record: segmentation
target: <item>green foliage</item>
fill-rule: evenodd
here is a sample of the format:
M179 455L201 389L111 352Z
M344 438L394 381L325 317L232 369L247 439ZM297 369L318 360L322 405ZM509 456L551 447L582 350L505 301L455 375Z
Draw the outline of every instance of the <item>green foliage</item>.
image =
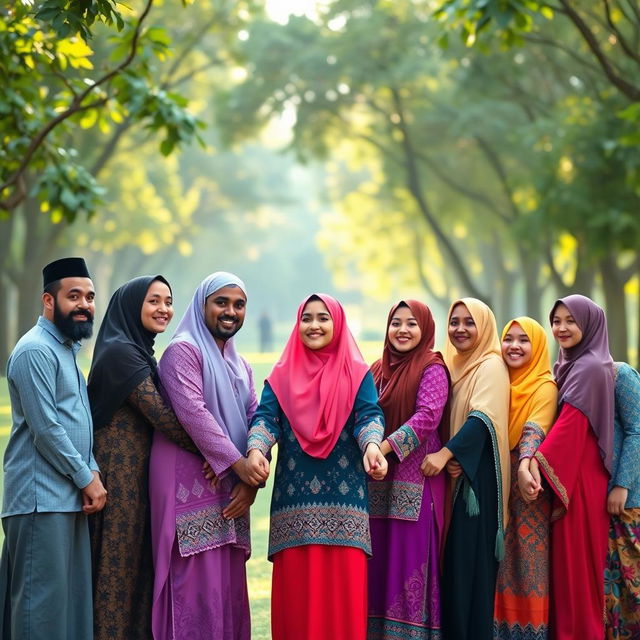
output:
M165 29L157 25L145 30L141 18L131 11L126 19L117 11L117 3L107 0L84 2L46 0L35 13L30 6L19 2L0 10L0 78L3 88L0 100L0 207L10 214L26 195L25 179L37 185L32 189L41 199L42 207L56 219L76 220L78 214L92 215L103 192L73 146L77 123L86 130L109 131L109 121L139 123L151 134L161 137L159 150L165 156L199 138L198 131L203 125L188 109L188 101L180 94L157 86L156 65L171 55L171 38ZM120 32L113 40L108 37L110 29ZM62 180L62 186L54 185L57 178ZM92 35L92 47L85 41ZM103 28L95 30L99 22Z

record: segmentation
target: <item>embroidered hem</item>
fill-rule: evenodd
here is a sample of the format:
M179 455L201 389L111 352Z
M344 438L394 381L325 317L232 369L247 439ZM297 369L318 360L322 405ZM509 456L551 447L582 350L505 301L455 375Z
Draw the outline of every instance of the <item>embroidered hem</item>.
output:
M330 503L318 504L308 503L282 509L271 514L269 549L269 559L283 549L312 544L319 544L341 546L350 546L362 549L367 555L371 555L371 543L367 510L351 506Z
M569 503L569 498L566 489L558 478L553 469L543 454L538 450L535 455L536 459L546 472L547 478L552 485L556 493L560 499L563 506L554 508L551 518L552 521L556 520L564 515L568 509Z
M415 450L420 445L420 441L413 428L408 425L404 425L399 428L387 438L398 458L401 462Z
M251 548L250 539L249 520L247 516L233 519L227 519L222 516L222 508L218 505L210 505L199 509L176 515L176 530L180 556L185 557L223 546L227 544L233 544L245 550L249 556Z
M370 517L375 518L389 518L413 521L417 521L420 515L423 490L423 484L415 484L403 481L381 481L379 482L369 482L368 486Z
M441 640L443 637L440 628L430 628L420 625L414 625L409 623L377 617L369 617L368 621L367 640Z

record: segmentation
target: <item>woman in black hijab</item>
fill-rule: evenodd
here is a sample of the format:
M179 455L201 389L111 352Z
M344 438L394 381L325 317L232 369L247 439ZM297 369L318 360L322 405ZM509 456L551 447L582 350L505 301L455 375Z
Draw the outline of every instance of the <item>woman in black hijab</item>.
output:
M112 296L97 338L88 384L88 389L94 425L94 453L108 494L107 507L90 520L93 572L95 640L111 638L134 640L151 638L151 611L153 580L148 489L148 464L153 432L156 428L178 445L190 451L198 451L158 391L157 367L153 349L155 337L166 329L173 315L172 292L167 281L159 275L137 277L118 289Z

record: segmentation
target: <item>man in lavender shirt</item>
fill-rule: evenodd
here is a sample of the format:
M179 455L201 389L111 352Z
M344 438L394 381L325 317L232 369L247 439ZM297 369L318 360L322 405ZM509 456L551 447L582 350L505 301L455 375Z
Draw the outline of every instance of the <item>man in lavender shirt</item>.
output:
M268 467L251 473L245 457L248 424L258 405L249 364L235 350L233 337L243 324L246 308L246 286L236 275L218 271L207 277L198 288L159 364L160 380L178 418L202 454L198 456L182 450L156 432L151 457L150 480L153 549L155 573L152 623L155 640L207 637L223 640L250 640L250 623L245 564L250 552L249 509L255 498L258 485L267 479ZM215 475L215 483L209 483L203 474L203 457Z

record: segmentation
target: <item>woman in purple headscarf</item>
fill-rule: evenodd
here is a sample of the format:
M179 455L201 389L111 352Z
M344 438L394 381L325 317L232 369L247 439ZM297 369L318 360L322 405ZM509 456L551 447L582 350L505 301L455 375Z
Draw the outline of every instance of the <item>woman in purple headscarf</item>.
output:
M606 319L603 310L588 298L580 295L571 295L556 301L550 314L552 332L561 349L554 370L558 388L559 415L548 436L536 452L529 468L534 480L523 490L534 496L541 490L538 468L547 480L553 493L551 544L551 607L550 626L554 640L598 640L604 636L604 585L603 578L608 536L607 487L612 461L614 410L614 383L613 362L609 352Z
M248 423L257 406L250 367L236 352L232 337L243 324L246 302L245 286L236 275L217 271L205 279L198 288L159 364L160 379L178 418L202 455L195 455L182 450L159 434L154 439L151 457L150 481L153 551L155 575L152 615L153 636L155 640L178 640L190 638L208 638L222 640L250 640L250 623L245 564L250 552L249 507L254 500L258 485L268 474L257 476L248 471L245 457ZM216 477L215 487L203 477L203 459L207 461Z

